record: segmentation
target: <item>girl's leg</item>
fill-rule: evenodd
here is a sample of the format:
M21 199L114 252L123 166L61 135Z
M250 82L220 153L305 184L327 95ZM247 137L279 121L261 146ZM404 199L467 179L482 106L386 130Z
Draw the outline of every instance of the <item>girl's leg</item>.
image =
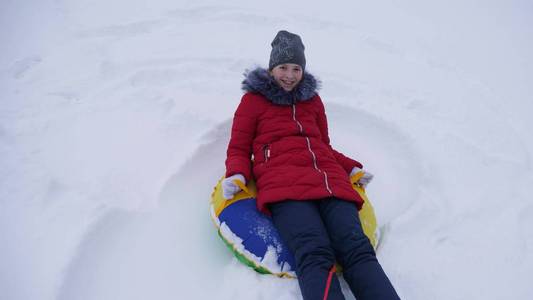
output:
M295 267L303 299L308 300L315 299L319 300L328 299L344 299L337 276L330 272L335 264L335 256L329 240L328 235L320 216L317 201L286 201L270 205L273 221L281 236L293 254L297 265ZM328 296L324 298L326 292Z
M360 223L358 211L354 203L331 197L320 202L320 211L338 260L343 268L343 273L346 280L355 296L359 300L393 300L399 298L391 283L376 258L374 250L369 240L364 234Z

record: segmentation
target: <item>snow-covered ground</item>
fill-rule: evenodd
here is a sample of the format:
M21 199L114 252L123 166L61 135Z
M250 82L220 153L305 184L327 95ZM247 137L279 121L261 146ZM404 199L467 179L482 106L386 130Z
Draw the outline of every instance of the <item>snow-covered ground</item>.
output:
M363 162L376 177L368 190L385 235L378 257L403 299L532 299L533 245L533 134L533 2L527 0L495 1L347 1L226 1L60 0L22 1L4 0L0 2L0 299L99 299L301 299L296 281L258 275L235 260L217 236L209 216L208 201L213 186L224 171L224 162L231 118L241 96L240 85L244 69L267 64L271 40L280 28L301 34L306 47L307 69L323 81L321 95L326 104L333 147Z

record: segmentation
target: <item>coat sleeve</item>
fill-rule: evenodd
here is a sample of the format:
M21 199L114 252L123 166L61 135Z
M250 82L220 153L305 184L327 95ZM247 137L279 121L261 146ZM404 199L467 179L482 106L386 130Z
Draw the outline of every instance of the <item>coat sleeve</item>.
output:
M235 112L231 131L231 135L227 150L227 157L225 162L226 168L226 178L235 174L242 174L246 179L248 183L252 176L251 156L252 154L252 144L256 131L257 118L252 99L245 94Z
M356 166L362 169L363 165L359 162L346 156L339 152L334 149L330 144L330 140L329 136L328 129L327 119L324 106L322 101L319 96L317 96L318 100L319 108L318 116L317 120L323 142L325 143L333 154L339 164L343 167L345 171L349 174L353 168Z

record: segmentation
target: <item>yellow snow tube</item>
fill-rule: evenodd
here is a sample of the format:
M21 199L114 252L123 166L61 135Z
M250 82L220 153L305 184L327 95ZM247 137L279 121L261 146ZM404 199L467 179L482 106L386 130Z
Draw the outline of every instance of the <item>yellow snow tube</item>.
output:
M231 199L224 199L222 194L221 181L225 178L220 178L211 196L211 203L210 208L212 218L216 226L219 235L238 260L262 274L270 274L285 278L295 278L296 274L293 268L295 264L292 256L281 239L270 218L260 212L256 208L256 196L257 192L255 184L252 180L246 185L236 179L235 183L243 189ZM364 204L359 213L361 224L364 232L376 250L378 245L377 224L373 208L367 196L363 187L358 184L359 179L364 175L361 171L350 178L354 189L364 200ZM340 265L336 270L341 271Z

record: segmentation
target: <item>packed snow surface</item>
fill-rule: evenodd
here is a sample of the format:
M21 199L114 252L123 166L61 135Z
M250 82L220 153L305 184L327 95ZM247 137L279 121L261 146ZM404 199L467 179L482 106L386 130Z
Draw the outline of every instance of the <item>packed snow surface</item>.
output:
M242 73L248 68L267 65L271 40L281 28L300 34L306 46L307 70L322 80L322 94L329 120L333 147L360 161L376 176L367 191L375 206L383 235L378 258L403 299L533 299L531 276L533 272L533 134L533 2L525 0L495 1L262 1L227 1L59 0L21 1L6 0L0 2L0 299L14 300L137 299L301 299L296 281L260 275L236 261L219 238L211 221L208 203L212 189L224 171L225 152L233 113L240 100ZM348 299L353 298L343 282Z

